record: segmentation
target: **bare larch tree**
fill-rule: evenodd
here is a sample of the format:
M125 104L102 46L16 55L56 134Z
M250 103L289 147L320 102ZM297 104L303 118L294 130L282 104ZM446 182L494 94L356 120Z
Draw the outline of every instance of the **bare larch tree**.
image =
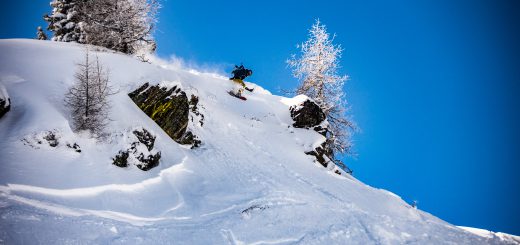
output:
M96 137L101 137L108 122L108 115L110 107L109 102L109 96L114 93L109 84L109 72L101 65L97 56L93 60L87 48L86 50L83 63L77 64L78 69L75 74L75 83L68 91L65 96L65 105L70 109L72 117L74 129L77 131L88 130Z
M293 75L301 81L300 85L296 89L296 94L304 94L311 98L318 104L325 114L329 123L326 145L336 153L341 153L352 154L352 143L351 136L355 128L353 121L346 115L347 109L347 105L343 86L348 77L345 75L338 75L339 59L343 50L340 45L336 45L332 43L334 39L335 35L331 38L326 29L324 25L317 19L309 31L309 37L307 41L297 47L301 49L301 54L298 58L295 54L287 61L288 65L293 69Z

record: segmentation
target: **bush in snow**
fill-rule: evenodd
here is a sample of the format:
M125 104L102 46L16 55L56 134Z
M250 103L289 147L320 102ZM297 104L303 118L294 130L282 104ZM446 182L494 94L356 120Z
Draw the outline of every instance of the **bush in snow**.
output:
M78 64L78 70L75 75L75 84L69 90L65 96L65 104L71 111L74 129L78 131L87 130L91 132L95 137L99 137L103 135L104 129L108 121L109 102L108 97L114 93L109 85L109 80L108 71L101 65L97 56L92 60L87 48L85 54L85 59L83 63Z
M354 123L345 115L346 111L346 103L344 98L343 85L348 76L338 76L337 71L342 50L340 46L332 44L333 38L331 39L324 26L318 19L309 31L309 38L306 42L299 46L301 49L301 58L294 55L287 61L289 66L293 68L293 75L302 82L296 90L296 94L304 94L310 97L320 106L329 122L327 140L328 147L332 149L334 153L343 153L352 154L352 148L351 135L355 128Z

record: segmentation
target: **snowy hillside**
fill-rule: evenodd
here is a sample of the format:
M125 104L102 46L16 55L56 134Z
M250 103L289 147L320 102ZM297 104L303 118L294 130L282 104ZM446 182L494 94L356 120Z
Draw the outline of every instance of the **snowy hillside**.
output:
M304 152L320 141L322 136L311 130L293 128L289 109L297 100L273 95L257 86L253 93L247 93L248 101L242 101L226 94L234 86L226 77L184 69L158 61L148 64L131 57L110 52L97 52L101 62L109 68L112 85L120 92L112 96L108 139L98 143L88 136L73 133L69 124L70 117L63 103L65 91L73 84L75 64L82 60L84 49L77 44L27 40L0 40L0 81L6 88L11 100L11 109L0 121L0 244L112 243L127 244L404 244L513 244L519 240L509 236L479 236L411 207L397 196L387 191L372 188L347 175L340 176L316 163ZM203 143L194 149L176 143L129 98L128 94L145 83L179 86L187 93L199 96L199 110L204 116L204 124L192 123L188 126ZM130 132L137 128L145 128L156 136L154 149L163 152L159 166L148 171L142 171L136 167L120 168L111 164L113 156L127 145ZM50 131L58 144L53 147L48 139Z

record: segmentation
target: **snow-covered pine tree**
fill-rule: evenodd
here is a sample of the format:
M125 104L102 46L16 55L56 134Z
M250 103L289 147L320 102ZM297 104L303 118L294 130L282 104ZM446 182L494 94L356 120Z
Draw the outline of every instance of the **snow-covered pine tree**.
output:
M68 42L74 42L85 43L84 23L82 21L83 19L77 11L80 4L84 2L83 0L53 0L50 4L53 9L52 13L44 15L43 19L49 23L47 29L53 32L54 34L51 40L55 41Z
M43 31L41 26L38 26L37 29L37 39L40 40L46 40L48 39L46 34Z
M87 130L91 132L96 137L101 137L108 122L108 112L110 108L108 97L114 94L109 84L109 75L107 70L101 65L97 56L92 61L88 48L85 53L85 59L83 63L77 64L78 69L75 75L75 83L65 95L65 105L70 109L73 121L74 129L78 131Z
M342 51L341 46L333 44L334 35L332 39L327 32L325 26L317 19L309 31L309 37L307 41L298 46L301 50L301 57L294 55L286 62L293 70L293 75L301 81L296 91L297 94L304 94L313 99L318 104L325 114L329 122L327 139L326 144L332 150L333 154L338 153L343 153L352 154L352 145L351 136L355 128L354 123L346 116L347 108L343 86L348 77L344 75L338 75L339 61Z
M121 52L129 54L134 54L144 49L154 50L155 44L152 36L156 20L156 16L159 6L157 0L90 0L81 5L80 11L86 18L88 24L86 29L87 37L86 43L104 47Z

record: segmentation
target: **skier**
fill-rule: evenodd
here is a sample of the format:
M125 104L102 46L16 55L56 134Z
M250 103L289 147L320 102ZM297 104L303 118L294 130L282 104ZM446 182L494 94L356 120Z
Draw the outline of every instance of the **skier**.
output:
M252 70L248 69L247 69L242 65L239 66L235 65L235 67L233 71L232 70L233 77L229 78L235 83L236 86L234 90L229 92L231 93L230 94L241 99L245 100L246 98L242 96L242 93L245 88L247 90L251 92L254 90L247 87L246 86L243 80L247 77L252 75Z

